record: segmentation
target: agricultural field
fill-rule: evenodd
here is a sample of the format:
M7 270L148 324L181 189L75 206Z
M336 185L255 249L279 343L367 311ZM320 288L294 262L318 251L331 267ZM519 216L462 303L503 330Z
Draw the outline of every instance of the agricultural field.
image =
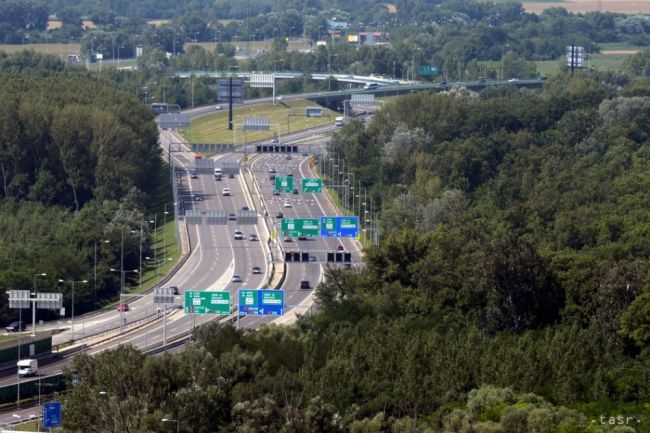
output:
M549 8L561 7L571 12L578 13L584 13L596 11L626 13L633 14L637 13L650 14L650 1L634 0L568 0L570 1L556 2L551 1L539 2L523 2L524 9L528 12L540 13Z
M33 50L40 53L52 54L64 60L67 60L68 55L80 53L80 43L70 43L66 44L60 43L44 44L46 43L36 44L28 44L0 44L0 51L4 51L8 53L14 53L23 50Z

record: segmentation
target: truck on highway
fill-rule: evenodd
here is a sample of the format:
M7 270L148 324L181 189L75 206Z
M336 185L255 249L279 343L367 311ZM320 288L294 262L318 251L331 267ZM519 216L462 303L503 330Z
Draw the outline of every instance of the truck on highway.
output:
M38 361L35 359L24 359L17 362L18 371L18 375L22 377L25 376L33 376L38 375Z
M336 117L335 120L334 125L337 126L342 126L344 125L345 117L341 116L342 117Z

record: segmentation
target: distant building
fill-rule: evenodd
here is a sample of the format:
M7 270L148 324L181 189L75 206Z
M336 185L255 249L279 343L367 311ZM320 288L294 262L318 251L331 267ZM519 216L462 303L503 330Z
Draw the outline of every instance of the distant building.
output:
M384 32L361 32L357 34L347 34L347 42L355 44L383 44L388 42L388 34Z

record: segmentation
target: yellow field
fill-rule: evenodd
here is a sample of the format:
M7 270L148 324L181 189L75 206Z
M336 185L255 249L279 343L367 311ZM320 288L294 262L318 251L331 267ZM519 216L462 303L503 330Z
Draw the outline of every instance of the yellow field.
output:
M544 2L524 3L523 6L527 12L541 13L545 9L560 7L574 13L583 13L597 11L626 13L630 14L639 13L650 14L650 1L646 0L604 0L600 1L596 0L571 0L563 2Z
M56 55L62 59L67 60L67 56L73 54L80 54L80 43L74 43L67 44L59 43L53 43L51 44L0 44L0 51L4 51L8 53L13 53L24 50L33 50L37 52Z
M229 131L227 105L223 104L224 110L208 115L199 117L191 121L191 128L181 131L184 137L189 141L195 143L235 143L239 145L248 142L268 139L277 134L282 135L328 124L334 120L338 113L322 108L323 117L304 117L304 109L309 106L318 106L313 102L304 99L282 103L258 105L253 107L241 107L233 111L233 124L236 131ZM245 117L268 117L272 130L265 132L247 132L245 136L242 130L242 124Z

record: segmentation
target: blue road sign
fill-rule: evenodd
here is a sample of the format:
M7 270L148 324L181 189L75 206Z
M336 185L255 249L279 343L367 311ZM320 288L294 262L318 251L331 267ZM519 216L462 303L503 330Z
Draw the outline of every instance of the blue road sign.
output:
M284 290L261 290L239 289L239 306L238 310L240 315L263 315L280 316L284 314Z
M321 237L326 238L355 238L359 236L359 216L352 216L330 217L324 216L326 217L321 217L320 232Z
M61 426L61 402L53 402L44 404L43 409L43 428L57 428Z

